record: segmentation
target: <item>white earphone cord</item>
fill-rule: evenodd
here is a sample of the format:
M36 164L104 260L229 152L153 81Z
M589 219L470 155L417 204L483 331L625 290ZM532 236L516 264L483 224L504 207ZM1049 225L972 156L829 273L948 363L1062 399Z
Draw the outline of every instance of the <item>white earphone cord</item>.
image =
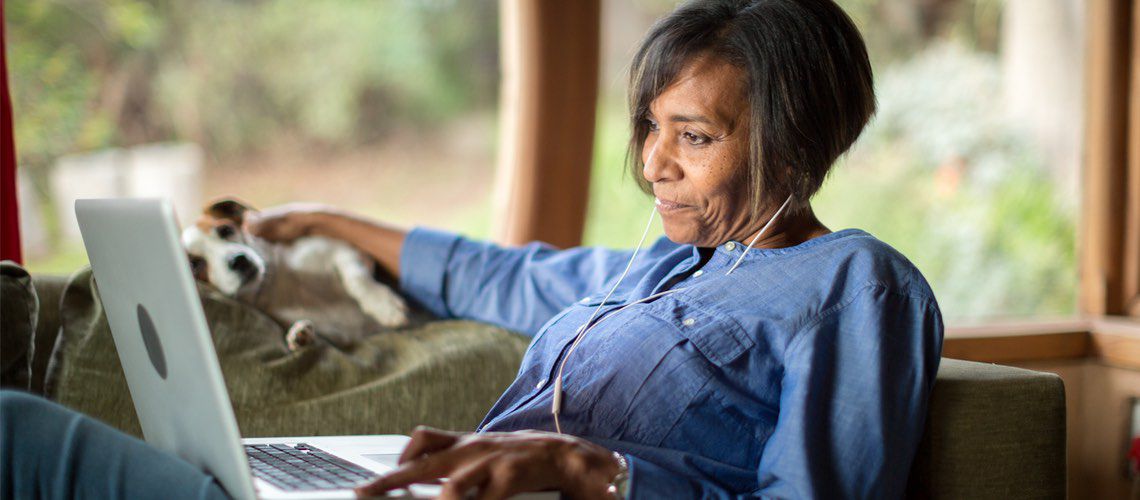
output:
M566 361L576 348L588 330L586 326L591 324L599 313L602 307L609 299L627 275L636 257L643 245L653 221L656 210L654 206L639 242L625 268L615 284L599 304L585 324L579 327L577 335L559 367L553 390L552 411L557 434L562 434L559 418L562 392L561 388L563 371L565 367Z
M726 275L731 274L742 262L749 251L762 235L766 233L769 228L782 213L792 200L792 196L789 196L769 220L749 243L736 262L726 273Z
M657 210L654 206L642 235L625 268L615 284L595 309L586 323L579 327L575 338L560 364L553 387L551 411L554 421L556 432L562 434L559 415L561 410L563 373L568 359L588 332L598 325L629 307L675 292L683 290L688 287L678 288L662 291L622 306L600 320L596 324L591 324L627 275L647 236ZM747 254L756 242L770 227L790 203L793 197L789 196L758 233L754 236L740 256L726 274L730 274L740 265Z

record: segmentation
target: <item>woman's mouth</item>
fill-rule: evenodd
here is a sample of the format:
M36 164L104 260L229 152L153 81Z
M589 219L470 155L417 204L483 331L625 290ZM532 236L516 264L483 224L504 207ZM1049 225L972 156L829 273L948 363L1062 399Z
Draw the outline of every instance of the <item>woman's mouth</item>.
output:
M690 208L693 206L681 204L670 200L655 198L655 204L658 211L663 215L671 213Z

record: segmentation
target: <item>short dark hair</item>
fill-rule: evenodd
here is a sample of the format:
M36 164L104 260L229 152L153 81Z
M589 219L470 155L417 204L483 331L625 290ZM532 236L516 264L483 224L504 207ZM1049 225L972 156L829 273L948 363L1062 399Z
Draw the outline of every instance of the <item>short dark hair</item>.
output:
M627 157L630 170L641 189L651 194L652 186L641 176L643 143L649 131L647 119L651 102L671 84L686 63L701 55L713 56L741 69L747 78L747 92L751 110L750 153L747 180L754 211L760 210L764 201L777 203L790 194L795 199L792 209L803 209L819 189L836 159L853 144L876 109L871 69L864 42L853 22L832 0L698 0L687 2L656 23L645 37L631 64L629 99L632 134Z

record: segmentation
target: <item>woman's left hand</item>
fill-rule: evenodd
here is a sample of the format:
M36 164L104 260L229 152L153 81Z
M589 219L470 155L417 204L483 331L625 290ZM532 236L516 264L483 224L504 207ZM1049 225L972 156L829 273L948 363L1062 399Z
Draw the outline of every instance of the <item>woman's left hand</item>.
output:
M576 437L536 431L473 434L451 432L419 427L412 433L411 440L399 458L400 467L370 484L356 489L359 496L380 495L390 490L447 477L440 499L462 499L472 491L477 499L499 499L523 492L558 490L572 498L606 498L609 484L619 472L620 466L610 450Z

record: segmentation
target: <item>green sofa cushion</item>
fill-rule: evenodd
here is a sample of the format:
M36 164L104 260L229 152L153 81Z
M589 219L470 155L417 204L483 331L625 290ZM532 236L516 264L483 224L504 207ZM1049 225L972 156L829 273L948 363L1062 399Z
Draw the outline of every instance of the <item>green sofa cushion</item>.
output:
M34 334L38 317L39 302L35 287L29 274L14 261L0 261L0 346L0 386L28 391L31 387L32 371L32 361L35 353Z
M529 340L494 326L466 321L419 321L404 329L376 334L347 352L321 342L292 353L285 347L283 329L266 315L203 285L198 289L242 436L377 434L407 434L417 423L455 430L472 430L513 379ZM87 268L75 274L65 288L61 300L60 334L46 374L45 393L52 399L138 436L141 432L91 272Z

